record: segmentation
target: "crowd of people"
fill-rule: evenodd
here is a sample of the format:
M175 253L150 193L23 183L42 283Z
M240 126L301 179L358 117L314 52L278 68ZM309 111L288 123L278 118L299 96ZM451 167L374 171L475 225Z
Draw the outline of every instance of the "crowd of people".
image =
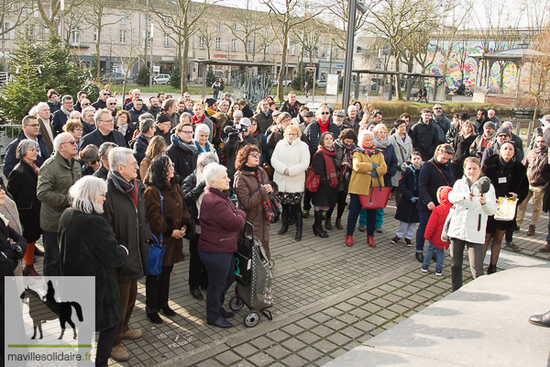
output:
M7 149L3 169L6 191L17 206L23 237L8 235L20 246L14 250L0 238L1 251L14 263L24 257L24 275L40 276L33 264L34 254L41 254L34 244L41 236L44 249L43 275L96 275L96 328L99 333L97 365L106 365L109 357L121 362L130 358L121 341L141 338L142 332L129 326L136 301L138 280L145 277L147 319L156 325L177 314L170 306L170 277L174 265L183 260L184 238L189 247L189 293L202 301L206 290L206 322L216 327L229 328L233 313L222 308L225 295L235 278L233 256L246 221L251 222L268 258L272 256L269 233L272 216L271 199L276 197L282 205L278 235L283 236L295 225L294 241L303 239L303 220L313 214L313 234L325 239L346 228L345 244L350 247L359 242L354 231L366 232L366 244L376 248L375 234L384 232L384 209L364 209L360 197L369 195L371 188L391 187L399 226L391 243L413 247L422 271L427 272L433 257L436 262L435 275L442 275L444 250L450 246L453 291L462 285L463 248L467 248L474 278L483 274L483 257L490 248L491 260L487 273L495 273L503 237L507 248L518 251L512 237L523 221L527 202L533 197L533 213L527 235L533 236L542 211L550 207L545 188L550 176L546 128L537 129L523 161L523 141L513 133L511 122L501 123L493 111L479 110L474 122L466 111L447 119L440 104L421 111L421 117L415 124L405 112L387 129L382 112L356 101L344 110L333 110L324 102L313 112L299 102L292 91L280 109L269 95L255 109L244 100L233 100L228 92L195 103L187 91L177 101L162 93L143 101L139 89L133 89L120 110L109 89L102 89L96 102L90 103L85 92L78 92L76 104L71 95L59 96L55 90L48 91L48 101L33 107L22 121L22 131ZM150 243L157 241L166 247L159 275L148 274L146 263ZM496 221L497 198L518 199L517 215L510 221ZM305 185L307 169L319 177L319 189L310 192ZM550 252L550 229L548 243L540 252ZM343 218L346 206L350 209L346 224Z

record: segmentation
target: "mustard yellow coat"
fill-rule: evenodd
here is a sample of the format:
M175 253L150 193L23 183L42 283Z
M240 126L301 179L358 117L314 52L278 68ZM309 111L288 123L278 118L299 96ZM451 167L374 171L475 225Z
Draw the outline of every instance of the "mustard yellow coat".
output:
M370 156L359 151L357 151L352 155L353 167L348 190L348 193L360 195L369 195L369 190L371 186L371 180L372 182L372 187L384 186L384 180L383 176L387 173L387 166L382 152L377 153ZM373 169L373 163L377 165L376 171L379 178L375 178L370 174Z

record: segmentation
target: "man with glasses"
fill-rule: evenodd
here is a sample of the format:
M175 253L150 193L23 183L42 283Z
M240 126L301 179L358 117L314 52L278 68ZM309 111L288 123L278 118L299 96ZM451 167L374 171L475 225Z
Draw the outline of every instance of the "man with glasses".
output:
M117 103L115 98L109 97L106 102L107 108L111 113L112 117L116 117L118 111L117 107Z
M333 114L333 122L339 127L341 131L345 129L349 128L353 129L353 127L350 123L346 121L346 114L344 110L335 110Z
M73 110L73 98L69 95L64 95L62 98L62 103L61 108L52 115L52 125L54 129L54 135L57 135L63 132L63 127L69 119L70 114Z
M108 109L100 109L94 114L94 119L96 126L96 130L84 136L81 143L80 150L84 149L87 145L92 144L96 145L97 147L101 146L105 142L111 142L120 147L126 147L127 145L124 136L118 130L114 130L114 119Z
M172 138L172 142L166 150L166 155L170 157L174 165L174 169L178 176L178 181L181 186L186 177L192 173L195 169L198 155L196 146L193 142L193 126L189 123L183 122L177 125L175 133Z
M144 188L137 179L138 165L132 150L126 148L116 147L109 152L109 171L106 183L108 188L105 197L103 216L114 232L117 243L122 244L128 249L128 255L124 264L117 269L118 281L118 288L121 304L121 318L111 352L111 358L117 361L126 361L131 357L120 342L125 339L134 340L142 337L142 330L130 328L129 324L135 306L138 290L138 280L145 275L147 255L151 236L150 228L145 216L146 210L146 204L143 195Z
M450 120L444 115L443 110L441 104L435 104L433 107L432 121L438 129L438 135L439 143L446 143L446 135L449 130L451 126Z
M83 126L83 136L85 136L90 133L94 131L96 129L94 117L95 115L95 110L93 107L89 106L85 108L84 108L82 112L82 117L81 115L80 121Z
M77 143L72 134L68 133L60 133L54 140L54 144L55 154L46 160L41 167L38 174L37 193L37 198L41 201L40 220L40 225L43 231L43 244L45 252L43 264L43 276L57 276L61 275L60 267L59 248L57 233L60 218L65 209L70 206L70 202L68 193L69 189L82 175L82 171L80 163L74 157L77 153Z
M484 151L495 142L496 138L495 128L495 124L491 122L486 122L484 126L484 130L483 134L477 136L470 148L470 155L478 158L481 160L483 156Z
M414 151L415 150L421 153L423 161L427 161L431 159L439 142L438 129L431 121L432 114L429 109L426 108L422 110L422 116L418 123L412 126L410 134L409 134L413 142Z
M111 97L111 92L108 90L105 89L100 92L100 94L98 100L94 103L92 105L96 110L108 108L106 103L107 99Z
M16 158L16 152L19 142L25 139L29 139L38 142L39 146L38 155L35 164L39 167L50 157L50 153L40 131L40 125L37 118L34 116L25 116L22 121L22 130L19 134L18 137L9 144L6 150L4 161L3 174L7 177L20 160Z

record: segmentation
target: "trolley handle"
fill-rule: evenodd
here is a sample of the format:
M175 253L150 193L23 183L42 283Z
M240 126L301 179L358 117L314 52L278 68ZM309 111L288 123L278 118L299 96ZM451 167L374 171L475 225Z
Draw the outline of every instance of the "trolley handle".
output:
M254 226L252 222L248 221L245 222L245 228L244 226L245 232L246 234L246 228L249 227L250 227L251 231L252 238L254 238Z

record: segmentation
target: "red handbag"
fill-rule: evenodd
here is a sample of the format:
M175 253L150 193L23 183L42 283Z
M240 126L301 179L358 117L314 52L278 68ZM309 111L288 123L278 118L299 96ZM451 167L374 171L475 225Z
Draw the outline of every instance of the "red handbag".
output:
M371 187L369 191L369 195L358 195L362 208L371 210L380 209L384 209L387 205L387 204L391 190L391 187ZM380 178L378 178L379 182L380 185Z
M309 166L306 172L306 177L305 186L307 190L314 193L318 191L320 184L320 176L316 174L315 174L314 170L312 166Z

